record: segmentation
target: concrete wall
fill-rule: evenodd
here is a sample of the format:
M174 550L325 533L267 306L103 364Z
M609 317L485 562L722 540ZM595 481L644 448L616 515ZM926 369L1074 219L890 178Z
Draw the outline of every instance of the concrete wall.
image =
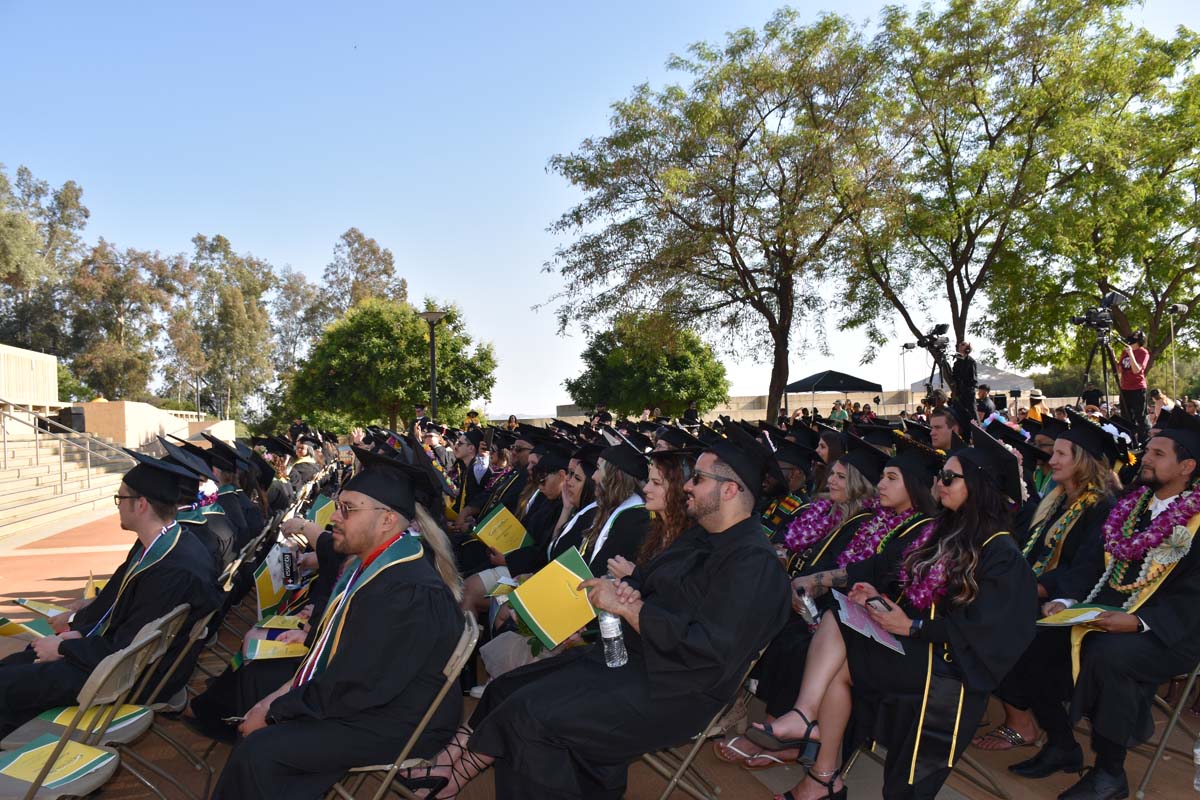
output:
M93 401L76 405L84 409L84 421L87 432L113 440L117 444L132 448L140 448L155 441L155 437L169 434L185 438L198 435L201 430L209 430L219 425L220 436L232 440L234 423L230 421L199 421L184 419L174 413L159 409L145 403L125 401L114 401L100 402Z
M57 358L51 355L0 344L0 398L11 403L54 407L58 405Z

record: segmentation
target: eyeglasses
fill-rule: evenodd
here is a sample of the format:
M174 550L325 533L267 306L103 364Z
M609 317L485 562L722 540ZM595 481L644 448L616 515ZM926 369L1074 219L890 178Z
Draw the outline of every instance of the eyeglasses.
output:
M690 483L694 485L698 485L702 477L706 477L718 482L729 482L734 483L737 487L739 492L746 489L737 479L696 469L690 478Z
M515 445L515 444L509 448L511 452L517 453L527 451L531 451L535 448L532 447Z
M342 516L345 517L356 511L373 510L391 511L391 508L379 506L369 507L353 507L341 502L335 502L334 506L336 511Z
M942 470L937 473L937 478L942 484L944 486L948 487L952 485L955 479L964 478L963 474L954 472L949 470Z
M121 500L128 499L138 499L142 496L132 495L122 495L118 494L113 496L114 504L115 506L119 507Z

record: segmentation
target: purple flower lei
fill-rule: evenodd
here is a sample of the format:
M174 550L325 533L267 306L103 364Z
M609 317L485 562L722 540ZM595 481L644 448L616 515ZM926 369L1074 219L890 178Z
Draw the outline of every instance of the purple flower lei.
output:
M943 597L946 591L946 571L944 560L940 559L926 569L920 580L914 581L905 567L901 566L899 574L899 582L904 587L903 592L905 597L914 608L923 610L929 608ZM915 540L905 550L903 556L904 561L913 552L927 544L934 534L936 527L934 520L925 524Z
M829 534L841 522L842 512L829 498L818 498L792 520L785 535L785 543L792 552L800 553Z
M880 545L886 537L920 512L911 510L905 514L881 506L875 516L860 527L846 548L837 556L837 567L843 568L850 564L862 562L877 553Z
M1149 487L1141 487L1120 500L1109 515L1103 526L1104 548L1114 559L1128 563L1136 562L1144 558L1149 551L1159 546L1176 526L1185 526L1191 518L1200 512L1200 492L1185 492L1164 511L1158 514L1144 531L1134 531L1139 518L1148 506L1152 495Z

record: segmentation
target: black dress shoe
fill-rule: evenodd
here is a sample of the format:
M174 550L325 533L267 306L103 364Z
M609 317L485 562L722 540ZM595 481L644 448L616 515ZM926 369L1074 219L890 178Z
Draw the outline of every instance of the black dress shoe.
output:
M1058 772L1080 772L1083 768L1083 753L1081 747L1077 744L1066 747L1047 744L1032 758L1010 765L1008 769L1019 776L1029 778L1043 778Z
M1083 778L1058 796L1058 800L1123 800L1129 796L1127 777L1123 771L1119 774L1115 774L1092 767Z

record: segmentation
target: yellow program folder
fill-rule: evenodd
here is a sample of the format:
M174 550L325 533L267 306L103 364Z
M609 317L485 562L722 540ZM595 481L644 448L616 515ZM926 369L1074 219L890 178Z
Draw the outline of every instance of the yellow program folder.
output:
M555 647L596 617L596 612L588 600L586 591L577 589L581 581L594 577L576 548L572 547L509 594L509 602L547 649Z
M480 541L499 552L506 554L533 543L521 522L505 507L499 504L481 520L476 523L474 534Z

